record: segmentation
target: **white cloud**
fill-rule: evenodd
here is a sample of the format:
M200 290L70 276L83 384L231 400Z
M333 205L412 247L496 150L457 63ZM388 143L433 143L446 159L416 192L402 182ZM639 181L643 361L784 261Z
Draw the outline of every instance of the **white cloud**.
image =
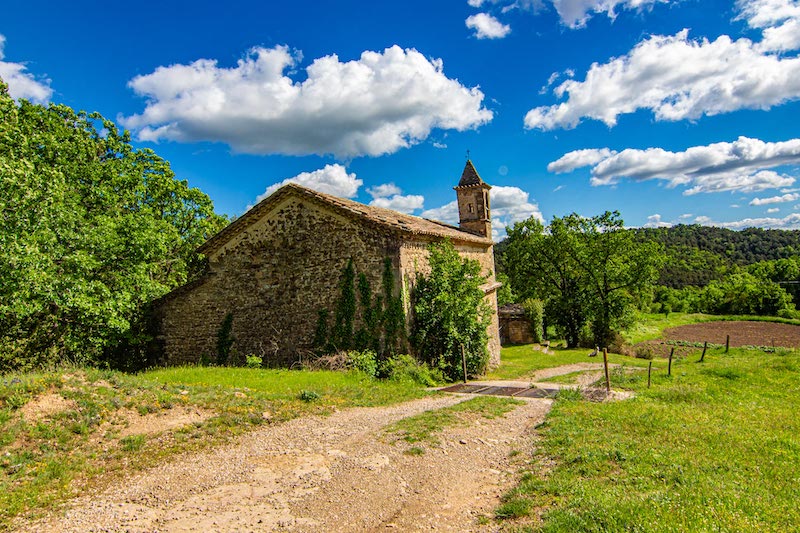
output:
M660 214L654 214L647 217L648 222L643 225L644 228L651 228L670 227L674 225L668 222L662 221L662 218Z
M635 9L641 11L647 9L658 3L673 3L678 0L547 0L555 9L563 24L573 29L582 28L593 15L603 13L613 20L616 16L616 9ZM468 5L477 8L483 7L489 4L502 6L501 11L505 13L515 9L537 12L545 6L545 0L467 0Z
M316 59L306 69L303 81L296 81L290 77L298 67L299 53L291 53L285 45L272 48L255 47L232 68L219 67L216 60L201 59L187 65L161 66L152 73L135 77L128 83L134 92L148 99L142 114L121 118L122 124L138 133L138 139L146 141L172 140L182 142L210 141L228 143L235 151L256 154L332 154L342 158L391 153L425 140L434 128L464 130L475 128L490 121L494 114L482 106L484 95L478 88L469 88L444 74L442 60L425 58L419 51L392 46L381 52L364 51L358 60L341 62L335 54Z
M650 110L658 121L674 121L724 113L742 109L766 109L800 98L800 57L783 57L763 51L756 43L744 38L734 41L725 34L713 41L688 39L688 29L671 36L653 36L636 45L629 53L603 64L593 63L583 81L568 80L555 87L554 92L558 98L567 97L566 101L555 105L533 108L526 114L524 122L527 128L547 130L576 127L584 118L600 120L610 127L615 126L620 115L633 113L640 109Z
M648 8L657 3L668 3L675 0L551 0L563 23L571 28L579 28L584 27L593 14L604 13L613 20L616 16L615 11L617 7L642 10Z
M736 141L691 147L682 152L673 152L658 148L650 148L645 150L627 149L617 153L610 151L608 157L599 160L595 155L602 154L604 149L571 152L548 165L548 170L560 172L570 171L583 166L591 166L591 185L611 185L624 178L642 181L653 179L663 180L673 187L678 185L687 187L683 194L689 195L704 192L734 191L751 192L791 186L796 178L767 169L800 162L800 138L781 142L768 142L740 136Z
M32 102L42 104L48 102L54 91L50 88L50 79L43 79L39 81L31 74L26 72L27 68L24 63L16 63L4 61L5 57L4 50L6 38L0 33L0 77L8 86L8 90L11 97L15 99L26 99Z
M792 202L800 199L800 194L794 193L788 193L781 196L776 196L765 198L755 198L748 204L751 205L756 206L788 202Z
M393 183L382 184L368 188L367 191L373 198L385 198L393 195L397 195L402 193L402 189Z
M458 225L459 219L457 201L453 201L438 208L434 208L423 211L420 216L424 218L438 221L453 225Z
M793 0L737 0L736 4L740 12L739 19L745 19L750 27L762 30L762 39L759 45L760 49L766 51L780 51L795 50L800 48L800 2Z
M423 195L404 195L396 194L389 197L379 197L371 201L369 205L386 208L401 212L410 214L419 209L423 209L424 199Z
M344 166L337 164L332 164L311 172L304 172L275 184L268 186L264 193L257 197L255 203L259 202L286 184L292 182L326 194L342 197L351 198L356 196L363 181L357 178L355 173L348 173Z
M750 227L758 227L766 229L800 229L800 213L792 213L783 218L766 217L760 218L747 218L739 221L723 222L717 222L706 216L697 217L694 222L702 225L723 227L731 229L742 229Z
M548 171L556 173L561 173L570 172L578 168L594 165L618 153L606 148L600 149L584 149L572 151L566 154L557 160L548 164Z
M774 207L776 208L771 208L767 209L767 213L769 214L773 214L779 212L780 210L780 208Z
M466 26L470 29L476 30L475 36L479 39L496 39L505 37L510 33L511 29L509 25L502 24L498 19L486 13L479 13L468 17L465 21Z
M564 188L564 185L559 185L555 187L552 192L557 192Z

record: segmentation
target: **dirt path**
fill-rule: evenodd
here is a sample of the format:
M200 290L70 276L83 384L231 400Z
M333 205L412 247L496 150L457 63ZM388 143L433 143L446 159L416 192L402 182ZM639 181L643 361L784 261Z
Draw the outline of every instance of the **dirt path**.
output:
M304 418L252 432L221 448L180 456L161 466L133 476L122 485L95 496L78 498L64 510L35 524L27 524L18 531L160 531L342 531L413 530L478 531L493 529L478 524L478 517L490 514L499 502L499 496L514 482L518 466L529 457L529 453L511 454L512 450L529 451L533 445L533 427L544 419L550 407L550 400L528 400L500 419L480 419L472 424L450 428L441 435L441 447L428 447L425 455L405 455L408 444L388 442L383 430L390 423L424 411L452 405L470 397L453 395L419 400L389 407L348 409L324 418Z

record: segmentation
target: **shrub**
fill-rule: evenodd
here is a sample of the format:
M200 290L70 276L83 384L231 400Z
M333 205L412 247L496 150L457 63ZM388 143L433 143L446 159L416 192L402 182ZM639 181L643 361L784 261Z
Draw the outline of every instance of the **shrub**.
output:
M417 383L421 385L431 387L445 380L441 371L432 369L427 365L416 360L413 356L406 354L401 354L385 360L381 365L380 374L387 379L398 381L409 381Z
M652 345L648 344L639 344L634 349L634 354L636 358L650 360L654 359L656 351Z
M312 402L318 400L321 396L317 392L308 390L302 390L298 396L299 399L306 402Z
M262 357L252 354L246 356L246 366L249 368L260 368L263 362Z
M351 368L361 372L371 377L376 377L378 369L377 358L376 353L370 350L365 350L361 351L351 351L347 353L348 365Z
M528 298L522 304L525 311L525 314L529 321L531 334L535 343L541 343L544 339L543 323L544 317L544 304L540 299Z

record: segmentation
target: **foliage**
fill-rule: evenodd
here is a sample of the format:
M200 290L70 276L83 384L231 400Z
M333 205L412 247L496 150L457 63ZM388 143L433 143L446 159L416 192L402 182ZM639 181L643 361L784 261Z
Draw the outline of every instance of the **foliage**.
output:
M528 298L522 303L526 317L530 323L530 330L534 344L543 342L544 338L543 319L544 321L544 304L540 299Z
M606 212L601 215L588 218L574 214L561 218L555 217L546 228L533 217L508 229L509 238L506 261L509 276L516 290L525 297L535 297L545 300L548 321L560 326L569 346L573 347L578 345L583 324L590 323L594 345L609 346L613 340L613 331L620 328L629 320L636 303L644 298L656 280L663 257L655 243L638 243L631 232L625 230L618 212Z
M371 377L376 377L378 369L377 356L375 352L368 350L364 350L362 351L351 351L347 353L348 363L350 367Z
M767 280L760 280L750 273L743 272L730 275L721 280L714 280L704 289L700 296L699 311L715 314L740 314L775 315L782 309L793 308L790 295L777 284Z
M508 275L503 272L497 272L496 277L497 281L502 284L497 293L497 301L499 307L507 304L516 303L518 299L517 295L513 291Z
M232 334L233 314L231 313L227 313L223 320L217 333L216 352L216 363L221 366L225 366L229 362L229 358L231 354L231 350L235 339Z
M413 297L414 320L412 337L418 355L431 366L440 368L448 378L454 380L462 377L462 349L465 356L468 375L479 375L485 371L489 356L487 348L488 335L487 331L491 310L484 300L484 293L480 287L485 281L478 261L461 258L450 241L429 244L429 257L430 273L426 275L418 274Z
M211 200L197 189L190 189L185 181L177 181L168 163L148 149L133 149L128 132L120 132L114 123L95 113L76 112L64 105L38 106L23 100L16 105L0 80L0 213L0 369L28 368L67 361L106 361L121 366L146 339L146 304L185 282L203 266L194 250L225 222L213 212Z
M796 483L800 453L796 439L800 426L795 407L800 399L800 390L796 386L796 374L800 366L800 354L796 351L779 355L735 349L698 364L695 358L674 363L672 378L654 367L651 389L641 374L626 384L637 392L635 400L614 402L557 401L540 431L539 450L531 470L503 500L518 501L517 509L530 505L523 514L541 511L540 531L785 531L795 529L800 517L796 503L800 490Z
M339 283L340 292L340 296L336 303L334 314L334 325L332 329L330 342L336 349L345 350L349 348L353 340L353 327L356 310L356 303L355 288L354 284L356 275L352 259L349 259L345 267L342 272Z
M138 470L152 466L177 454L217 444L265 423L280 422L310 414L324 414L343 407L388 405L425 396L429 393L415 383L407 381L377 381L359 373L300 371L191 366L170 368L133 374L90 368L72 368L46 373L5 374L0 376L0 532L10 529L14 517L31 511L37 514L80 493L92 492L129 478ZM154 413L167 418L177 405L207 414L207 418L189 425L166 431L156 438L143 438L140 434L122 438L123 421L129 412ZM19 409L46 396L59 396L73 405L58 413L44 414L35 420L20 415ZM301 390L314 390L321 396L316 402L305 402L297 398Z
M406 354L400 354L389 358L382 362L379 369L379 374L386 379L391 381L415 383L427 387L433 387L444 381L444 377L439 369L431 369L427 364L420 362L410 355Z
M256 368L261 368L263 361L262 357L254 354L248 354L245 359L245 363L246 367L255 369Z
M334 326L328 336L328 309L319 309L313 344L319 355L354 349L358 351L370 350L385 358L397 353L403 347L405 336L405 316L401 296L395 296L395 283L391 258L385 258L382 279L382 295L373 295L369 280L364 272L357 275L351 258L342 272L339 285L340 293L335 305ZM358 299L356 301L356 278ZM358 329L352 332L357 323Z
M314 391L310 390L302 390L298 395L299 399L305 402L313 402L318 400L321 398L320 394Z

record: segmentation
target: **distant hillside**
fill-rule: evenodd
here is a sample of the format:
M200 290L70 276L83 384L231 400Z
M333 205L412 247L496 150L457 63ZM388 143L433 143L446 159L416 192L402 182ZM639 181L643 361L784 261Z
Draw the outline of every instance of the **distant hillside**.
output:
M737 231L723 228L694 225L678 225L667 228L649 228L631 229L640 239L654 241L662 244L669 257L660 277L659 284L677 288L689 285L704 286L714 279L720 279L733 265L744 266L763 261L782 259L800 254L800 230L768 230L753 228ZM498 271L504 272L504 252L508 243L504 240L495 246L496 263Z

